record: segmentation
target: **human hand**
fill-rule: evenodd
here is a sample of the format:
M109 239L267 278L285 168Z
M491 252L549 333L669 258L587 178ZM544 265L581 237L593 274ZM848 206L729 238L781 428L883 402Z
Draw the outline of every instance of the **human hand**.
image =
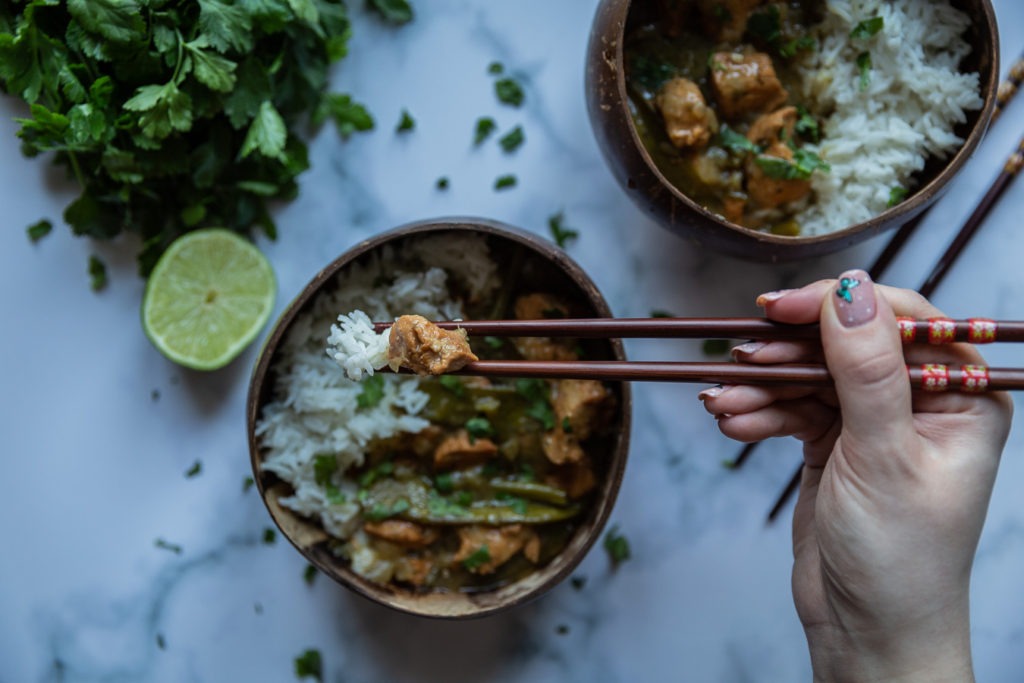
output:
M808 638L815 681L973 681L969 636L969 577L1012 412L1010 397L1003 393L977 394L911 392L905 368L906 363L985 364L977 350L965 344L902 347L894 315L925 318L943 315L916 292L874 285L864 271L850 271L837 280L819 281L798 290L765 294L758 299L769 319L798 324L821 322L821 345L786 341L744 344L733 351L738 361L753 363L826 362L835 382L834 390L788 387L733 386L705 390L700 396L725 435L746 442L791 434L803 442L805 465L793 522L794 563L793 586L796 608Z

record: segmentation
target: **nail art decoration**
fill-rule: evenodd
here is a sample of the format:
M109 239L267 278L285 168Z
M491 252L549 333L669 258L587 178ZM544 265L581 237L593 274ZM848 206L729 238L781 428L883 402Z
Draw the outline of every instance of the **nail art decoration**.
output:
M861 285L861 283L858 279L850 277L841 277L836 291L836 295L848 303L852 304L853 300L851 290Z

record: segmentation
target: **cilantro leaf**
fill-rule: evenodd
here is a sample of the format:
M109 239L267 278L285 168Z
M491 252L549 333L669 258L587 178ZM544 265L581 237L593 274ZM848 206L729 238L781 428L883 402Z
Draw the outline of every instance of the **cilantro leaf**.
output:
M88 32L96 34L114 43L126 43L140 41L146 37L145 26L140 5L134 0L68 0L67 6L69 14Z
M240 152L240 157L244 158L257 151L264 156L272 159L283 160L285 145L287 138L287 127L279 112L269 100L265 100L261 105L258 113L251 123Z
M477 416L467 420L465 424L466 429L472 439L492 436L494 433L494 429L491 423L486 417Z
M294 659L294 669L296 677L301 678L311 677L318 681L323 681L323 670L321 654L319 650L315 649L308 649Z
M611 561L614 568L631 557L631 549L627 538L619 532L617 524L615 525L605 534L603 545Z
M364 106L353 100L349 94L329 93L322 98L314 111L312 118L314 125L319 125L329 117L333 120L339 134L343 138L347 138L355 132L370 130L374 128L374 120Z
M215 53L201 49L208 43L204 40L197 40L185 44L192 58L193 70L196 79L214 91L223 92L230 92L235 86L236 78L234 74L237 64Z
M465 396L466 392L465 386L463 382L460 378L450 375L442 375L439 379L440 385L456 396L461 397Z
M410 507L409 501L405 499L399 499L390 505L379 504L374 506L369 510L363 511L363 516L370 521L379 521L397 516L407 511Z
M900 186L895 186L890 189L889 198L887 205L888 208L894 207L903 201L910 192L905 188Z
M200 460L196 460L193 464L185 473L185 478L192 478L200 474L202 470L202 464Z
M799 117L794 127L795 132L802 136L806 139L816 143L820 140L820 131L817 119L803 106L797 106L798 117Z
M304 582L308 585L312 586L318 573L318 571L315 566L308 563L303 573Z
M510 106L517 107L521 106L525 98L525 94L521 86L516 80L507 77L495 81L495 93L499 101Z
M223 53L231 51L247 53L253 49L252 16L240 5L228 4L219 0L198 0L200 9L198 21L199 27L214 48Z
M493 118L487 117L481 117L476 121L473 144L477 147L484 142L496 129L497 125Z
M876 16L858 23L850 33L850 38L855 39L866 39L872 37L882 30L884 26L884 18L880 16Z
M488 546L485 544L476 549L476 550L463 560L463 566L468 570L473 571L488 563L491 559L491 557Z
M175 83L169 82L163 85L145 85L137 89L134 96L124 103L123 107L127 110L141 112L138 121L139 126L145 136L154 140L159 140L167 137L174 131L187 131L191 128L193 119L192 98L185 92L180 90Z
M447 190L450 184L449 177L444 176L437 179L435 185L438 190Z
M273 545L276 541L276 530L270 527L266 527L263 531L262 536L262 542L266 545Z
M509 153L513 152L521 146L525 140L525 136L522 127L518 125L499 139L499 143L505 153Z
M407 110L403 109L401 115L400 120L396 127L396 132L405 132L412 131L415 127L415 121Z
M162 538L157 538L154 542L154 546L160 549L167 550L180 555L183 551L182 545L171 543Z
M727 125L723 124L720 129L718 135L718 141L719 145L731 152L739 154L752 153L757 155L762 149L751 141L745 136L732 129Z
M865 51L860 53L856 58L856 62L859 72L859 89L861 92L866 91L870 83L872 64L871 56L869 52Z
M357 396L357 404L359 408L369 408L374 407L380 403L384 396L384 388L385 384L384 377L380 374L375 374L368 377L361 382L362 390Z
M26 231L31 242L36 243L52 231L53 225L49 220L43 219L28 227Z
M517 177L513 174L508 174L497 177L494 184L494 190L500 190L514 187L517 183Z
M410 21L414 18L413 9L407 0L368 0L368 7L375 11L383 18L387 21L396 24L403 24Z
M746 29L751 35L769 45L774 45L781 39L781 28L780 13L778 7L774 5L769 5L765 11L761 11L751 14L747 21Z
M88 262L88 272L90 279L90 285L92 290L97 292L105 289L108 283L108 278L106 266L99 258L94 255L90 255Z
M564 249L570 241L577 239L579 235L578 231L565 227L564 222L565 219L563 210L549 217L548 222L549 230L552 236L552 238L559 247Z

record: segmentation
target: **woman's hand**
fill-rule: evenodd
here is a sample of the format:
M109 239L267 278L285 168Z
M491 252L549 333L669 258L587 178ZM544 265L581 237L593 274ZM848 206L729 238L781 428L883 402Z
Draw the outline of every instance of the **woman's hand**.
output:
M792 434L803 442L805 465L793 523L794 556L793 587L797 610L809 642L815 681L972 681L969 633L969 576L1007 432L1013 407L1007 395L911 392L905 363L985 364L975 348L964 344L902 347L894 315L923 319L943 314L915 292L874 285L863 271L850 271L837 280L819 281L802 289L766 294L758 299L770 319L790 323L821 323L821 345L786 341L744 344L733 351L738 361L753 363L826 362L835 381L835 390L738 386L709 389L700 395L726 435L745 442Z

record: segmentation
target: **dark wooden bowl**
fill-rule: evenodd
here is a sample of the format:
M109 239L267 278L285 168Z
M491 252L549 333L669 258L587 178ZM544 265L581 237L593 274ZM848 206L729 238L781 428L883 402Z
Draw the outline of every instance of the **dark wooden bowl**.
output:
M828 234L802 237L772 235L733 224L688 198L663 176L647 151L636 130L628 108L622 45L631 11L647 6L653 0L601 0L593 21L586 60L586 95L590 121L599 146L615 177L631 199L657 223L696 244L749 260L773 262L796 260L835 252L910 221L936 201L973 153L988 126L995 105L999 70L999 43L995 15L989 0L953 0L953 4L973 18L967 39L974 49L960 68L979 73L984 105L979 111L968 113L968 119L955 130L965 141L961 148L945 161L928 163L918 177L917 191L896 206L871 219Z
M395 246L410 237L441 233L480 233L488 239L493 259L510 271L514 251L523 252L540 264L526 284L548 291L555 291L578 306L586 316L611 317L610 309L590 277L558 247L534 235L491 220L455 218L411 223L364 241L332 261L317 274L281 315L264 346L253 371L247 401L247 431L253 475L267 509L284 536L321 572L357 593L383 605L417 615L451 619L483 616L536 598L568 576L598 538L612 510L621 483L628 454L631 419L631 395L629 383L612 385L617 401L613 427L600 445L607 456L600 473L601 482L588 510L563 550L551 561L523 579L492 591L475 593L420 593L370 582L352 572L347 562L333 555L328 546L328 535L320 524L279 505L279 499L290 494L291 486L262 467L264 452L254 428L263 408L274 396L276 378L273 370L283 341L291 325L321 292L333 287L339 273L387 245ZM621 340L597 340L595 345L586 348L588 358L626 360Z

